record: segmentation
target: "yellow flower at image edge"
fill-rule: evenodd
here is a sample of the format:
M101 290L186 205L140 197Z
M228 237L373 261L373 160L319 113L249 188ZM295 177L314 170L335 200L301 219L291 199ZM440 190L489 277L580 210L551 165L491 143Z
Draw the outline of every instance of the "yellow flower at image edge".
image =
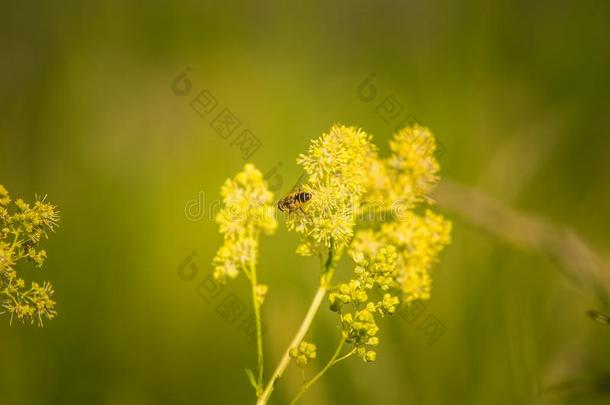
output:
M258 238L261 233L271 234L277 229L277 222L275 218L273 193L269 191L266 183L261 172L251 164L246 164L243 170L237 174L234 178L226 180L221 189L221 195L223 199L223 207L216 217L220 232L224 238L223 244L219 249L213 261L214 271L214 277L221 282L227 278L235 278L242 271L256 265L258 250Z
M0 184L0 302L11 318L24 322L36 323L41 327L44 318L51 319L56 316L55 303L52 298L54 292L50 283L45 282L41 285L33 281L28 289L24 280L18 277L14 267L19 261L28 261L41 268L47 256L46 251L36 249L42 239L47 237L47 232L53 231L59 220L55 207L41 199L37 199L32 206L20 199L14 201L15 209L9 210L11 201L8 191Z

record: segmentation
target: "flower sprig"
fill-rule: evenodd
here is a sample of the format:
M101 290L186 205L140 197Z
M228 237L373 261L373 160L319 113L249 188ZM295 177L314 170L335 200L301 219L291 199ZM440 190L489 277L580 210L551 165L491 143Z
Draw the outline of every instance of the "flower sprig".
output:
M256 390L258 405L266 404L277 382L292 359L303 369L317 356L317 347L305 338L322 303L327 299L331 310L337 313L341 334L337 349L320 371L304 383L293 404L332 366L354 355L369 363L377 358L376 348L380 343L378 318L395 314L399 306L430 298L431 281L430 272L440 252L450 241L451 223L429 209L420 214L415 211L418 206L433 203L429 195L438 181L439 165L434 155L436 147L434 137L428 128L416 125L399 130L390 142L390 156L381 158L370 134L354 127L335 125L326 133L312 141L306 154L300 155L297 159L308 177L297 192L282 200L280 207L290 206L286 213L286 227L300 235L301 240L296 250L301 255L318 255L322 266L319 286L302 323L268 381L263 381L262 339L258 328L258 379L248 370L249 378ZM217 218L224 241L214 259L215 277L222 281L244 272L252 284L252 294L257 323L260 329L260 308L268 287L257 283L256 266L259 233L272 233L276 227L272 198L260 172L248 164L243 171L225 183L221 191L225 205ZM354 269L348 279L334 287L332 282L338 263L345 252L349 253ZM364 214L372 212L376 214L371 219ZM345 346L352 346L344 353Z
M354 271L356 277L348 282L340 285L337 291L329 294L330 309L340 314L343 338L355 347L351 354L356 353L366 362L375 361L376 353L373 349L380 343L377 334L379 330L375 319L375 315L384 316L394 314L400 301L395 292L398 286L396 265L397 259L396 247L389 245L380 250L373 262L369 263L362 254L355 254L354 259L357 265ZM352 310L346 312L348 305Z
M223 199L223 207L216 217L220 232L224 237L224 242L213 261L214 269L214 275L217 280L224 281L226 277L235 278L242 271L249 273L251 267L256 265L258 249L258 241L260 233L271 234L277 229L277 223L274 212L273 193L269 191L261 173L252 164L247 164L242 171L232 179L228 179L221 188L221 195Z
M216 217L220 232L224 236L222 245L217 252L213 260L214 272L214 278L220 282L225 282L227 278L235 278L241 271L246 275L251 284L253 305L256 323L257 339L257 372L255 378L251 370L246 371L258 395L262 390L264 369L262 335L262 326L260 310L268 290L266 285L258 282L257 271L256 267L259 247L259 237L261 233L270 235L278 228L274 210L273 193L269 190L261 172L251 164L246 164L243 170L237 174L234 178L226 180L221 189L221 195L223 199L223 207Z
M433 202L429 196L438 181L439 165L434 155L436 146L434 137L429 129L419 125L408 127L397 132L389 143L391 154L385 158L380 157L371 137L358 129L338 125L332 127L329 133L312 142L309 153L297 159L309 176L307 190L313 196L304 213L292 213L287 220L287 227L307 236L305 242L298 249L298 253L319 253L320 222L333 231L327 238L346 246L355 266L353 276L329 294L330 309L340 314L341 338L337 351L318 375L304 385L297 399L330 367L340 361L356 353L364 362L373 362L377 356L375 349L379 343L379 328L375 318L394 314L401 303L408 304L415 300L424 300L430 297L431 282L430 271L440 252L450 241L451 223L428 209L422 217L413 210L419 205ZM321 187L319 179L325 179L334 188L332 194ZM351 350L339 358L344 344L351 344ZM341 215L328 215L329 211ZM372 211L376 215L363 215ZM319 192L323 198L316 199Z
M41 283L33 282L27 287L25 280L17 275L15 267L19 261L28 261L41 268L47 256L46 251L37 247L42 240L48 238L48 232L53 231L59 220L55 206L45 202L45 198L37 198L32 205L19 198L13 202L5 187L0 184L0 302L5 311L10 314L10 321L16 318L19 322L28 322L43 326L43 319L52 319L56 316L55 303L52 298L54 292L50 283L46 282Z

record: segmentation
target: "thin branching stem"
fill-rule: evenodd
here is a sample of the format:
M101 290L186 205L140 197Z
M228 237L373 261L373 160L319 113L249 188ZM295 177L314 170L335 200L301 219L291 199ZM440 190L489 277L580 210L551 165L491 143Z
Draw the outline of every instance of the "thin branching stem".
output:
M311 325L329 288L335 270L336 262L335 251L331 240L331 246L329 250L328 257L324 265L323 273L320 281L320 285L300 326L297 332L286 349L278 365L266 386L262 394L258 397L257 405L266 405L278 380L282 376L290 361L290 349L297 346L303 340Z
M299 392L296 397L292 400L291 405L295 404L309 388L323 376L329 368L341 361L351 356L354 352L354 350L339 358L338 357L340 354L346 341L346 337L343 335L333 355L321 371L304 384Z

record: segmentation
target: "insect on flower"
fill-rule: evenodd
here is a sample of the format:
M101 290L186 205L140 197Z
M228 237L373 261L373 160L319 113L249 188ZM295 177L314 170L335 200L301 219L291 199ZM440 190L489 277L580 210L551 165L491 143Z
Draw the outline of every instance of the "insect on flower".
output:
M296 253L305 256L320 256L322 274L318 290L302 323L269 380L265 380L261 314L260 308L268 288L257 279L258 237L261 231L271 235L277 226L273 204L274 198L262 174L250 163L233 178L226 181L221 190L224 206L216 218L225 239L213 261L215 278L219 281L235 277L242 271L251 282L257 342L257 370L246 372L255 391L258 405L267 405L275 386L292 358L303 370L317 358L317 346L304 340L326 295L331 309L337 313L342 337L334 354L315 376L305 381L293 404L333 365L355 354L367 363L375 361L380 340L378 318L395 314L400 304L429 298L431 282L430 271L442 249L450 242L451 222L429 210L422 215L413 211L417 205L430 203L426 197L437 183L439 166L434 156L435 144L432 132L425 127L413 126L400 130L390 142L390 157L380 157L371 136L360 129L336 124L326 133L311 141L308 151L297 158L307 180L301 184L301 177L291 190L276 203L277 209L291 214L298 210L304 215L287 215L286 228L302 235ZM394 207L399 200L406 213L388 220L371 223L359 221L361 210L373 208L378 200L384 208ZM337 265L346 251L354 262L353 278L335 288L330 288ZM419 147L421 138L428 140L424 149Z
M313 197L311 193L299 189L296 191L290 193L277 202L277 206L280 211L288 210L289 214L298 209L303 213L305 213L302 206L309 201Z

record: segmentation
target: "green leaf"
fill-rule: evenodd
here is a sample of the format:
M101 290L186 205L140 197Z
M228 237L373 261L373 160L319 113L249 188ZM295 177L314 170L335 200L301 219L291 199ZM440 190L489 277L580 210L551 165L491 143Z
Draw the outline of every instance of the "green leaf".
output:
M258 384L254 375L253 371L249 369L245 369L245 372L248 378L250 383L255 390L258 390Z

